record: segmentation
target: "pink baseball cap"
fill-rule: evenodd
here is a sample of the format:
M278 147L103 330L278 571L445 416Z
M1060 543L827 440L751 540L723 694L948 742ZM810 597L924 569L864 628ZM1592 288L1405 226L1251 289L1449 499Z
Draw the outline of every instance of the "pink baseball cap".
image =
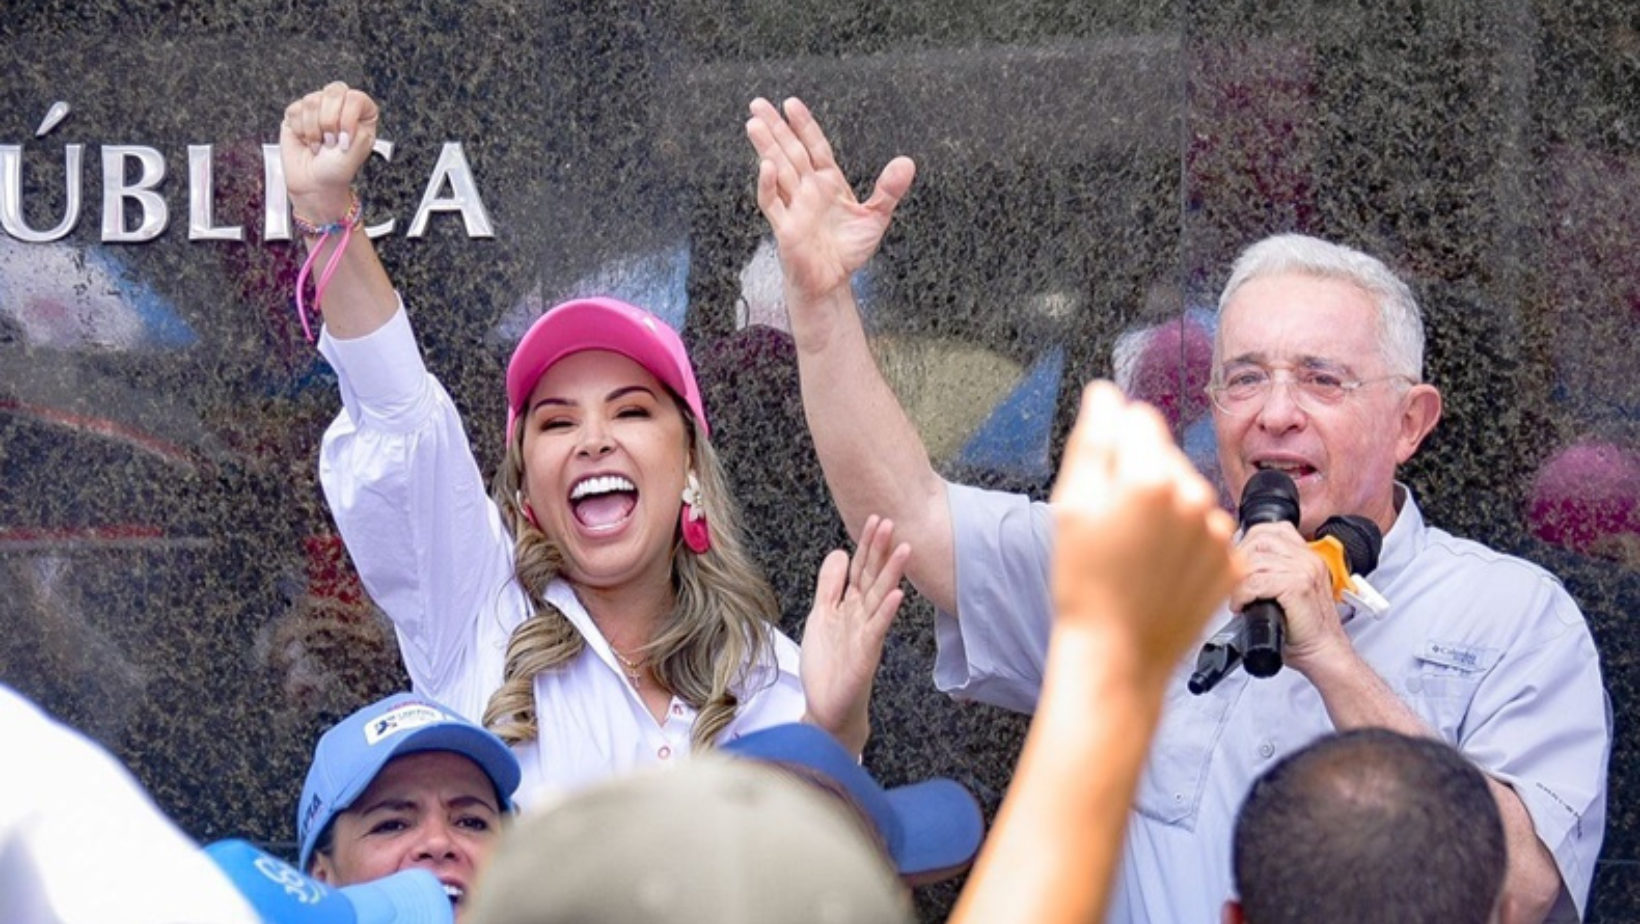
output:
M694 372L685 347L675 329L645 310L613 298L595 297L568 301L551 308L533 323L513 352L507 371L508 416L507 437L510 444L516 423L538 381L551 366L568 355L587 350L608 350L636 361L687 403L703 436L710 434Z

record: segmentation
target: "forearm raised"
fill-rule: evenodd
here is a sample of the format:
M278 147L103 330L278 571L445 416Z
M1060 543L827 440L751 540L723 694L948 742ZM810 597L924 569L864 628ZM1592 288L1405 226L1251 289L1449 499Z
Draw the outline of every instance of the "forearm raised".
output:
M912 542L913 552L906 574L919 591L946 612L956 612L953 540L944 482L934 470L921 437L875 362L851 291L845 286L821 297L809 297L788 287L787 295L797 353L805 413L827 483L850 534L857 537L867 518L875 514L894 520L899 534Z
M305 235L308 261L302 298L321 313L333 337L351 339L374 332L393 316L397 305L392 286L366 234L364 216L356 210L352 185L376 138L378 110L368 95L335 81L287 106L280 132L281 159L293 212L308 229L330 228L329 233Z
M1131 659L1112 658L1111 652L1130 651L1130 647L1096 638L1094 632L1055 631L1042 699L1006 800L951 921L957 924L1012 920L1052 924L1098 921L1104 912L1118 860L1133 794L1158 717L1165 673Z
M1174 666L1199 633L1207 615L1241 575L1241 563L1227 548L1233 525L1209 487L1177 448L1155 409L1128 403L1110 382L1087 387L1053 494L1057 540L1053 554L1052 586L1056 613L1040 700L1011 789L953 920L958 922L1029 921L1045 924L1098 921L1103 914L1118 866L1132 799L1161 710L1162 696Z
M786 99L784 114L761 97L750 104L746 135L759 156L757 197L779 249L787 310L796 343L806 415L828 485L851 536L858 538L867 518L874 514L890 518L915 551L905 574L922 593L947 612L954 612L954 571L950 522L943 481L935 474L920 436L874 362L849 282L877 250L897 205L911 187L916 168L908 158L898 157L885 166L868 200L858 201L824 134L800 99Z
M318 305L325 326L336 339L355 339L376 332L394 315L398 303L390 280L362 226L352 232L335 265L335 270L323 288L323 300ZM335 251L341 244L341 235L334 233L322 241L312 238L307 245L310 252L315 250L309 285L329 266ZM315 292L310 287L309 298Z

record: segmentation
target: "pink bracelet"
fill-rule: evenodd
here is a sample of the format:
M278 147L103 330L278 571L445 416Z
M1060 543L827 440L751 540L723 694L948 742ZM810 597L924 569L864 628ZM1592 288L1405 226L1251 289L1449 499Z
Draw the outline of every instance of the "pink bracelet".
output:
M292 213L293 224L307 237L318 237L311 244L309 253L299 272L296 288L296 297L298 313L307 341L311 343L315 340L309 321L304 295L307 280L322 249L333 234L340 233L340 239L315 283L312 305L315 314L320 313L323 294L350 240L354 229L360 225L362 217L362 202L356 192L352 192L349 209L339 221L322 226L313 224Z

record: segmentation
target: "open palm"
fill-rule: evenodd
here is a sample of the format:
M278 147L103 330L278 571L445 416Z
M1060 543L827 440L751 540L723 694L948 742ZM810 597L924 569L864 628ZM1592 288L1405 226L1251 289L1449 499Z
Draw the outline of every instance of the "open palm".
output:
M898 203L910 188L916 170L910 158L897 157L884 168L869 199L860 203L836 162L828 140L805 105L795 98L786 101L784 117L769 101L759 98L750 105L752 116L746 124L747 136L760 157L757 194L759 206L774 231L788 285L810 295L825 294L843 284L875 254Z
M807 702L808 719L859 752L869 731L868 709L873 682L880 661L886 636L905 594L898 586L910 551L908 544L892 545L893 522L873 516L867 520L852 560L843 550L832 550L820 568L814 605L806 622L801 651L800 670Z

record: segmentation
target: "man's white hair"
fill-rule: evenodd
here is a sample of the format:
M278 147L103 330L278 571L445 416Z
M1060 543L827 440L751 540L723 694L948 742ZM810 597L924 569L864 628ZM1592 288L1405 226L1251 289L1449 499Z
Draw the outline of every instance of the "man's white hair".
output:
M1217 305L1221 314L1235 292L1243 285L1262 276L1291 273L1347 282L1369 293L1378 309L1380 351L1392 372L1422 381L1425 337L1421 311L1409 287L1381 261L1363 252L1313 237L1296 234L1279 234L1264 239L1246 248L1237 259Z

